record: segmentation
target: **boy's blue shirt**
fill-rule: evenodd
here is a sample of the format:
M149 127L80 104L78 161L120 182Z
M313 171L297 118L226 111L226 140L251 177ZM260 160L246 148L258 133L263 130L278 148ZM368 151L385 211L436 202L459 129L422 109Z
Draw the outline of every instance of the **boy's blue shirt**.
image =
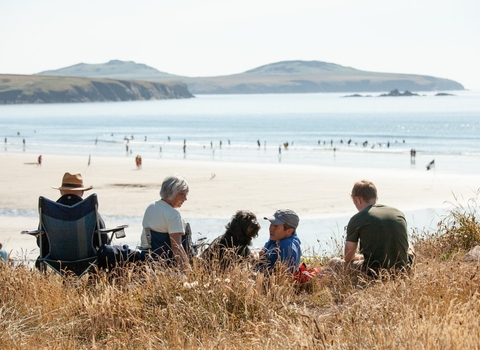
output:
M268 263L259 269L262 270L268 269L269 270L273 269L276 263L279 259L283 262L290 272L295 272L299 265L302 252L301 251L301 242L295 231L294 234L287 238L283 239L278 242L274 240L270 240L266 242L263 249L266 250L265 254L265 258Z

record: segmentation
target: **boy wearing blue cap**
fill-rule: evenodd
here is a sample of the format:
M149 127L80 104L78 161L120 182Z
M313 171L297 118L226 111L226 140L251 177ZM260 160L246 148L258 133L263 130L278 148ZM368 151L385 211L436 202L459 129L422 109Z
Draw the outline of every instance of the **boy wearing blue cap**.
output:
M296 230L299 223L299 217L293 210L287 209L279 209L272 216L263 218L270 221L269 233L270 231L270 240L266 242L263 248L259 253L262 263L257 270L264 271L273 269L277 263L283 263L288 272L294 273L298 268L301 256L301 242L297 235Z

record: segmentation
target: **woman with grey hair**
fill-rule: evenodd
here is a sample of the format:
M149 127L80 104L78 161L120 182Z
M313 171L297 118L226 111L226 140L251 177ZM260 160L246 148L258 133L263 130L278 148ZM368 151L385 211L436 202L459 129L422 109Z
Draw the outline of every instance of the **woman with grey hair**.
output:
M170 264L175 261L181 269L186 270L189 268L189 262L186 250L184 237L186 230L186 224L182 219L178 210L187 199L189 188L188 183L182 177L176 176L167 176L163 182L160 191L160 195L161 199L150 204L147 208L144 215L142 224L143 228L141 239L141 249L149 250L154 258L160 260L164 259L165 263Z

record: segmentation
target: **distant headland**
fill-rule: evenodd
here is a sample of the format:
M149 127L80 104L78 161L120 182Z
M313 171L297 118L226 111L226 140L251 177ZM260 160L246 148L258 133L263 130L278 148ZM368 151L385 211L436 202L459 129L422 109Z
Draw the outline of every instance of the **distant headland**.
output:
M317 93L321 92L330 93L350 92L354 93L391 91L395 89L414 91L442 91L465 90L461 84L452 80L421 75L371 72L321 61L285 61L268 64L238 74L210 77L191 77L181 76L160 71L146 65L128 61L113 60L102 64L88 64L82 63L72 66L55 70L40 72L40 75L87 77L155 81L159 82L172 81L186 83L190 92L194 94L250 94L273 93Z
M93 102L102 101L123 101L180 98L189 98L196 94L251 94L274 93L335 93L348 92L359 93L363 92L408 91L440 91L465 90L461 84L452 80L421 75L369 72L322 61L286 61L269 64L237 74L211 77L186 77L163 72L149 66L129 61L112 60L106 63L98 64L79 63L75 65L55 70L44 71L34 75L0 75L0 104L27 103ZM356 93L350 97L363 97Z
M89 78L31 75L0 75L0 104L58 103L91 102L122 101L149 100L189 98L193 97L184 83L165 83L141 81L120 80L101 78Z

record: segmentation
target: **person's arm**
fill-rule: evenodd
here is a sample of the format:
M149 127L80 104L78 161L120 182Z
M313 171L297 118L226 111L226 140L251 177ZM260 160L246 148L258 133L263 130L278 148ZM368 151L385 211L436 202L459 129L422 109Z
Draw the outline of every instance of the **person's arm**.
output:
M181 232L177 233L173 233L169 234L170 238L171 248L177 262L182 270L185 271L189 270L190 268L188 257L182 245L182 238L183 234L184 233Z
M358 243L357 242L353 242L347 241L345 243L344 255L344 259L346 263L348 263L354 260L356 260L356 252Z

